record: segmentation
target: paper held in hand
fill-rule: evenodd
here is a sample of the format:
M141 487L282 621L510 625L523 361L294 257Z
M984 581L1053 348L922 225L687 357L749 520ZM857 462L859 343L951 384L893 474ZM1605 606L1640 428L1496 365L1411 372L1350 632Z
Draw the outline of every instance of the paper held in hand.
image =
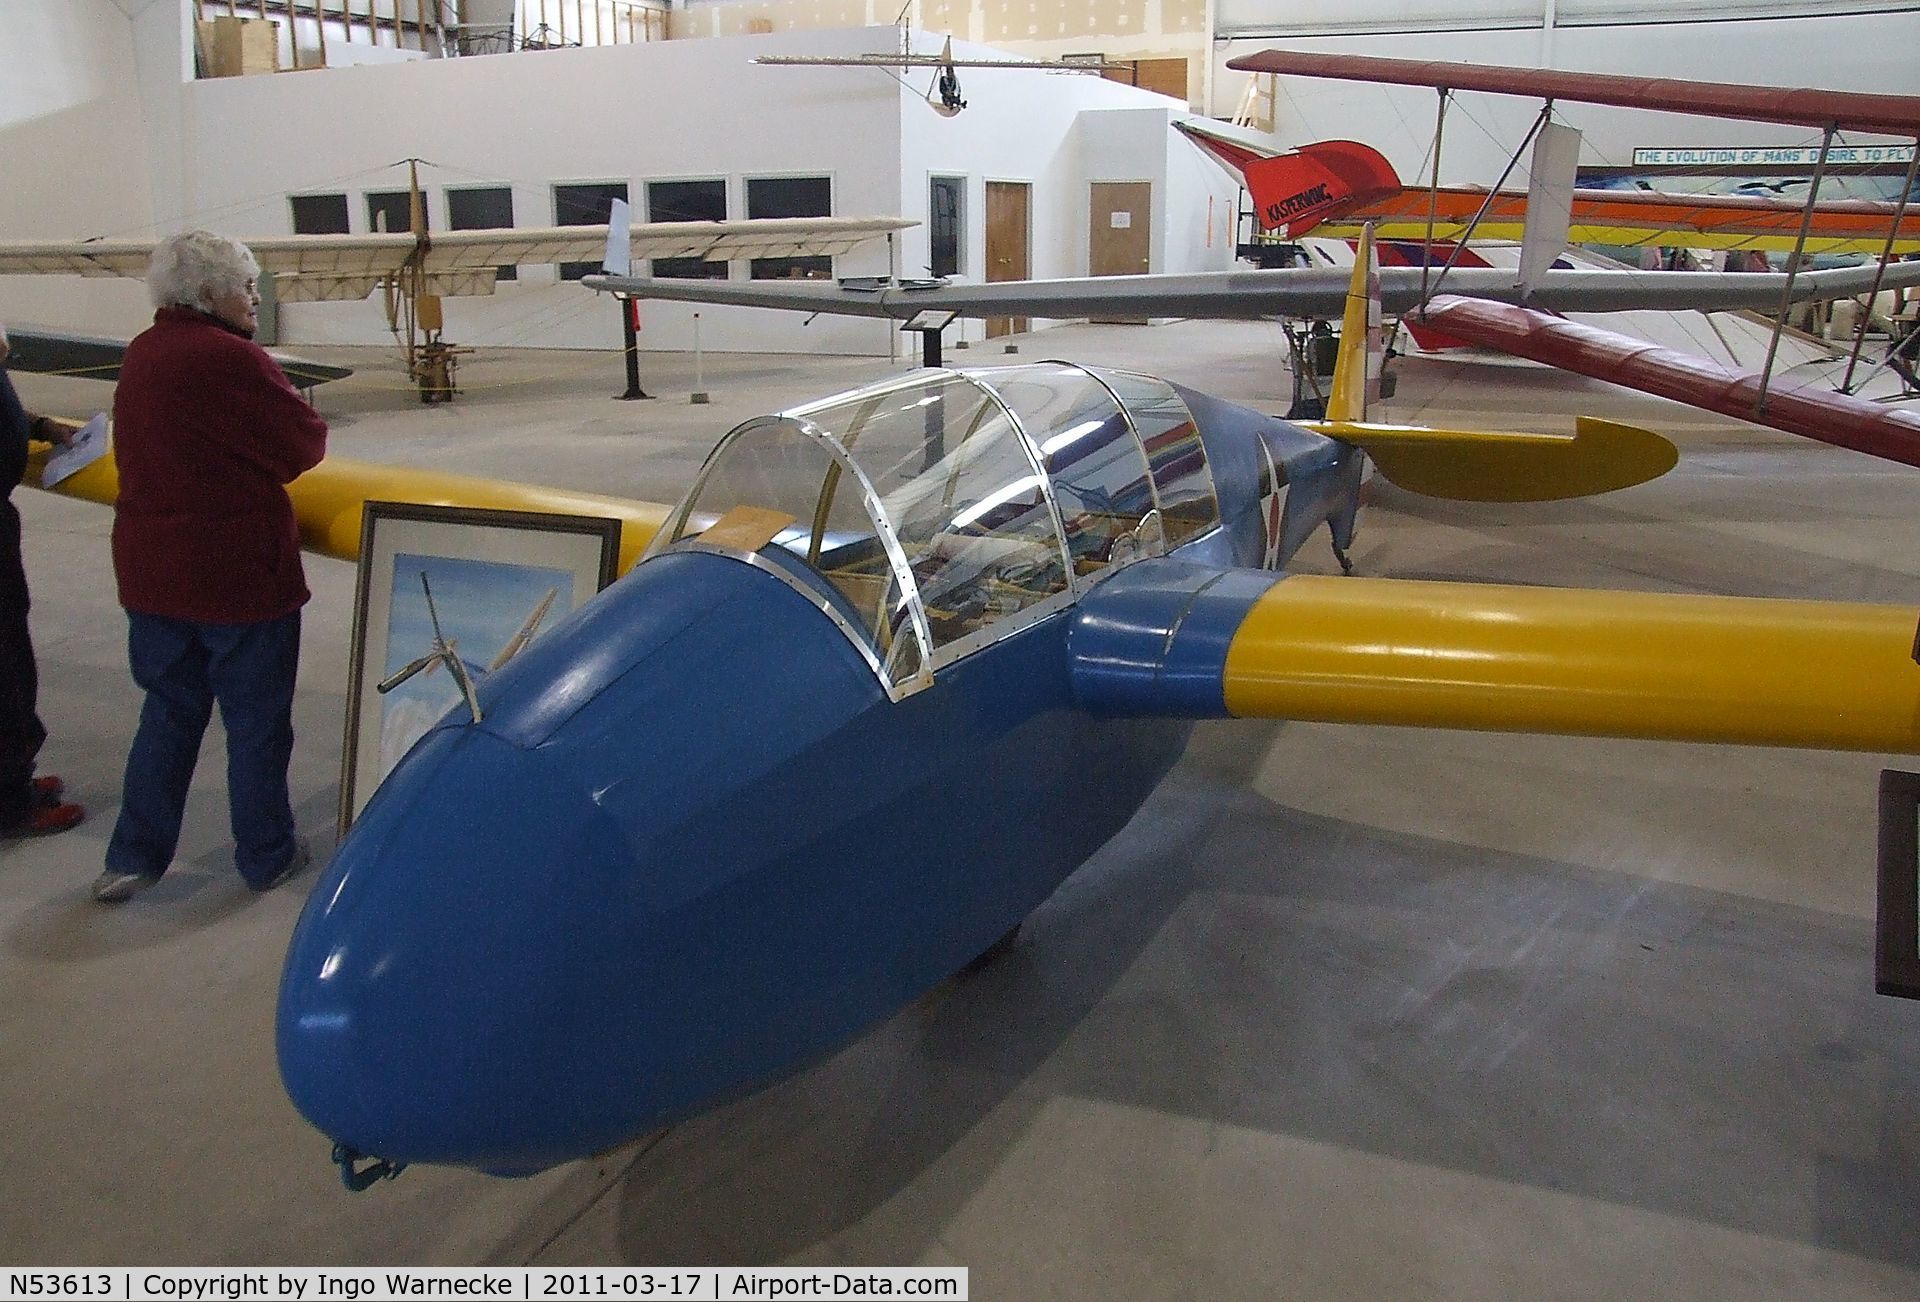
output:
M74 432L67 444L55 447L48 457L42 477L42 487L52 487L105 455L109 445L106 413L102 412L97 414L80 429Z

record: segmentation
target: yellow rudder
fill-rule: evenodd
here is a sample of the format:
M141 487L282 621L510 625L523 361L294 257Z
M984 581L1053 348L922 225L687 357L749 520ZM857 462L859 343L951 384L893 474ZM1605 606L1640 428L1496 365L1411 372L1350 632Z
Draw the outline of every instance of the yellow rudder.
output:
M1338 356L1326 411L1327 421L1366 421L1370 404L1378 399L1384 348L1383 315L1381 306L1379 265L1374 243L1372 223L1363 226L1356 249L1355 264L1346 297Z

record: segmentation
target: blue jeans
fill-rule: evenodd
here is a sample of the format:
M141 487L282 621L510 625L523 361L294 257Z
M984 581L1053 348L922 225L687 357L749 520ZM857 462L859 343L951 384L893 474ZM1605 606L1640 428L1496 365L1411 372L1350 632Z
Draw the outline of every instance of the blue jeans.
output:
M227 736L231 826L236 845L235 866L250 886L262 886L292 859L297 849L287 778L293 740L291 712L298 662L300 611L256 624L232 625L184 621L129 611L129 657L134 681L147 692L126 766L123 805L106 854L107 869L157 878L167 870L177 848L184 808L201 741L217 700Z

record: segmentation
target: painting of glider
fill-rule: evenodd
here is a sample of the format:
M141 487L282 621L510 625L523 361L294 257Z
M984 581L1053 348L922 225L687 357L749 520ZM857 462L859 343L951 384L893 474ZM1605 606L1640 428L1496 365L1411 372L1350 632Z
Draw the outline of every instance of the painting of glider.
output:
M612 579L618 524L605 518L378 501L368 504L356 598L339 819L344 833L396 763L450 710L465 707L474 686L510 662L565 613L582 604Z

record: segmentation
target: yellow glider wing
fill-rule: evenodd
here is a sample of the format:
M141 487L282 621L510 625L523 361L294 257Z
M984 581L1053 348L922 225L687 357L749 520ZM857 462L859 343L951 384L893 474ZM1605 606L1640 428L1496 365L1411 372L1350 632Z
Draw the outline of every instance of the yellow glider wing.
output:
M1226 711L1239 716L1913 753L1920 752L1920 664L1915 663L1917 611L1908 608L1839 603L1291 575L1252 601L1227 648L1222 675Z
M622 574L635 563L670 510L668 506L594 494L414 468L330 457L287 486L306 550L350 561L358 559L365 502L372 500L607 517L621 521L618 569ZM108 505L117 499L118 469L110 453L48 490ZM30 462L28 482L39 487L46 449L41 447Z
M1920 753L1920 665L1914 661L1919 609L1875 605L1322 576L1287 576L1159 558L1131 564L1083 598L1069 642L1075 699L1095 714L1194 718L1229 716L1910 753Z

